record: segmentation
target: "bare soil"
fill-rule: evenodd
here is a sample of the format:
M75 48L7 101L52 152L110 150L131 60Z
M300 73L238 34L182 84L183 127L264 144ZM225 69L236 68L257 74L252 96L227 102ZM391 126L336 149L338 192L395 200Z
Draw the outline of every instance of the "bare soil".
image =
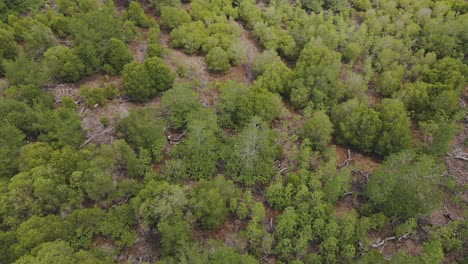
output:
M123 249L121 253L117 256L116 260L120 263L129 263L136 264L144 262L151 263L155 263L159 259L160 245L157 235L151 231L147 230L140 229L136 231L138 234L136 238L135 242L132 246Z

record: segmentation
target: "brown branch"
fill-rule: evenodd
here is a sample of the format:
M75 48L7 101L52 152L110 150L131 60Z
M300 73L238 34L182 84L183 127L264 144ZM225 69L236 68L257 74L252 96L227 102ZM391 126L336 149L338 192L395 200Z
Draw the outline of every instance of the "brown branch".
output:
M448 156L454 158L466 161L468 161L468 153L464 153L460 148L455 150L450 154L448 154Z
M349 161L350 163L353 159L351 157L351 152L349 148L347 151L347 159L340 164L338 164L338 168L342 168L340 167L345 166L347 167L349 165Z
M452 215L448 210L446 206L446 203L445 198L443 204L444 214L445 216L449 217L450 220L455 221L456 221L454 217Z
M80 148L83 148L85 146L96 137L104 134L109 133L113 131L113 128L108 128L110 129L105 130L100 133L90 137L90 138L87 139L84 143L80 145Z

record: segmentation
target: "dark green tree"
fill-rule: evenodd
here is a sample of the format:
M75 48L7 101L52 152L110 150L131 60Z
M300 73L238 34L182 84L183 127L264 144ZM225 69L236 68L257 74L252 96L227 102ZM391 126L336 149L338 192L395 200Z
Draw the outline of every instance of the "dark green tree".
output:
M83 63L80 58L76 55L74 50L69 48L65 46L54 46L46 51L44 55L44 61L48 68L50 72L50 76L54 78L68 82L74 82L81 78L84 72L85 68Z
M369 177L369 181L364 192L375 209L380 210L389 217L395 216L400 219L403 220L425 213L438 206L441 198L439 186L443 168L435 158L406 151L389 156L384 163L382 167L378 169Z
M314 149L321 150L323 149L330 143L333 131L333 125L330 120L327 114L323 111L315 111L312 115L303 125L302 130L302 136L307 139L309 139L311 145Z
M126 44L120 40L115 38L111 38L106 48L104 57L104 61L105 65L103 66L105 71L110 74L119 74L123 69L126 64L130 63L133 59L133 55L129 50ZM110 68L106 66L108 64Z

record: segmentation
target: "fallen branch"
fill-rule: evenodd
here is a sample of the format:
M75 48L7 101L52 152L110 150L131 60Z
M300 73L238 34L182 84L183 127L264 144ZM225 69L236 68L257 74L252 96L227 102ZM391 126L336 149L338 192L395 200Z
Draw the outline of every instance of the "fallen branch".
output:
M340 164L338 164L338 168L340 168L344 166L348 167L346 166L348 166L350 161L352 161L351 154L350 148L349 150L348 148L347 153L348 155L346 160Z
M83 148L85 146L90 142L96 137L104 134L109 133L113 131L113 128L108 128L110 129L105 130L100 133L93 136L92 136L86 140L83 144L80 145L80 148Z
M352 192L347 192L343 194L342 193L342 197L344 197L348 195L352 195L354 193Z
M445 216L449 217L450 220L455 221L456 221L454 217L452 215L448 210L446 206L446 203L445 198L443 204L444 214Z
M454 158L466 161L468 161L468 153L464 153L461 149L457 149L455 150L450 154L448 154L448 156Z
M392 236L390 237L389 237L382 239L379 243L375 244L371 244L370 247L373 248L377 248L383 245L388 241L390 240L394 240L398 238L396 236Z
M88 107L86 105L80 112L79 116L82 117L85 111Z

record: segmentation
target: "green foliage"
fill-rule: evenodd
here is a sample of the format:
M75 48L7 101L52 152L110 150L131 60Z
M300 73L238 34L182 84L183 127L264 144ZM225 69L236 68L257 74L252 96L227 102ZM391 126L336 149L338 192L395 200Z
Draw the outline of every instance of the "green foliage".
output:
M136 26L147 27L149 27L150 23L150 21L148 17L144 14L144 10L143 9L138 2L132 1L131 1L128 8L127 17L129 21L133 21L134 22Z
M14 248L15 252L20 255L30 252L30 250L44 242L48 242L53 241L59 239L66 240L70 235L71 228L70 224L66 221L61 220L58 216L51 215L43 217L34 216L29 219L21 224L18 228L16 232L17 240L18 241Z
M160 105L163 112L166 113L168 123L175 129L179 129L185 127L188 120L188 116L192 113L200 112L201 106L198 101L196 92L192 90L189 83L175 83L173 88L164 93L161 99L161 103Z
M225 157L226 165L226 172L233 180L241 182L248 186L253 186L251 185L266 183L274 173L274 162L276 155L276 149L274 146L274 139L271 131L266 124L262 123L258 118L254 118L249 125L245 127L239 135L239 136L233 139L231 147Z
M197 183L190 192L189 197L189 205L194 215L204 229L215 229L221 225L228 213L228 208L227 206L230 200L238 195L235 186L231 180L225 180L223 176L219 176L211 181L202 180Z
M379 93L384 96L390 97L392 94L400 89L401 81L404 75L404 68L400 66L395 69L391 70L385 71L380 75L376 83L376 88Z
M20 148L23 143L24 135L20 130L13 126L7 123L0 122L0 177L9 177L13 176L17 169L18 162L17 157L19 153Z
M189 122L187 125L187 133L181 144L176 147L175 152L177 157L180 157L186 168L186 173L191 177L195 179L209 178L215 174L218 157L219 148L220 144L217 139L216 134L218 130L215 113L208 110L206 111L202 111L198 114L198 118L194 115L189 116Z
M372 174L366 187L365 194L369 198L372 205L379 209L389 217L395 216L403 220L428 212L437 205L440 200L440 193L438 186L442 172L442 168L435 159L427 156L418 156L414 153L410 152L402 152L388 157L381 168L378 169Z
M170 6L165 6L161 8L161 24L170 29L174 29L184 24L191 22L191 18L189 14L184 10Z
M47 83L47 74L41 66L33 60L28 59L24 53L20 52L18 56L15 60L8 61L4 61L4 65L5 75L8 80L13 84L22 84L26 85L30 84L39 87Z
M423 147L426 154L440 156L445 155L449 152L452 140L458 131L457 127L453 124L443 122L437 123L431 121L427 122L420 122L419 126L422 133L427 139Z
M378 112L372 109L369 109L364 103L360 102L356 99L352 99L334 108L332 112L332 119L335 126L335 132L338 143L343 144L348 144L366 152L370 152L373 148L379 138L379 134L381 130L382 124Z
M237 252L233 249L228 247L222 247L218 249L211 255L209 263L212 264L225 264L223 263L230 264L242 263L249 264L255 264L259 262L252 256L246 254L242 254Z
M55 78L69 82L73 82L79 80L83 73L84 73L85 67L79 57L75 54L74 50L64 46L54 46L46 51L44 55L44 59L50 71L50 75Z
M254 85L259 86L265 88L271 92L280 94L285 96L289 96L290 92L290 82L293 75L292 70L287 67L284 63L279 61L276 63L271 63L266 65L263 69L262 74L258 77L254 83Z
M199 50L206 41L208 37L208 32L203 22L200 21L190 22L191 23L183 24L173 30L170 35L171 37L171 46L175 48L182 48L186 54L192 54Z
M159 182L152 180L147 182L135 198L130 202L135 210L137 216L142 222L143 226L155 226L160 223L183 215L183 210L187 204L187 199L185 196L184 189L177 185L172 185L166 182Z
M134 235L130 228L135 222L132 208L128 205L122 205L114 207L109 211L103 217L98 223L96 227L96 231L111 239L119 249L126 246L131 246L134 242Z
M224 74L229 70L229 59L228 55L222 48L218 47L213 47L208 53L206 57L207 64L207 68L212 71Z
M325 195L325 197L330 203L334 204L342 194L348 191L350 187L351 177L350 172L345 170L344 170L334 174L327 177L326 177L324 186L323 191Z
M119 133L118 135L123 138L135 149L140 151L145 150L151 153L152 160L159 161L162 157L161 152L166 142L166 138L163 132L163 126L161 121L155 117L155 112L148 108L146 109L136 109L131 111L129 115L121 119L116 125L116 129Z
M35 86L31 84L27 85L23 85L15 85L8 87L5 91L5 97L11 99L28 104L29 106L33 106L35 104L39 104L41 101L45 104L49 104L53 99L52 94L48 93L44 93L40 88Z
M399 237L400 237L406 234L414 232L417 225L416 220L417 219L411 218L405 222L396 227L396 236Z
M115 38L111 38L105 50L104 61L105 65L104 66L108 65L110 66L109 70L106 70L106 73L114 75L115 74L119 74L123 69L125 65L129 63L133 60L133 56L126 45L120 40Z
M187 222L179 219L169 219L169 220L162 222L157 225L158 231L162 246L162 252L163 256L171 255L175 255L179 252L180 248L183 248L191 243L192 239L191 231L190 227Z
M330 120L327 114L323 111L315 111L312 115L303 125L302 130L302 134L303 138L308 139L312 147L317 150L322 150L330 143L333 131L333 125Z
M35 263L62 263L64 262L72 264L85 263L103 264L109 261L111 259L96 255L99 255L90 252L81 250L75 253L74 250L68 243L61 240L55 240L57 241L43 243L36 248L34 254L28 255L23 256L14 263L20 264Z
M103 89L96 87L91 88L87 86L81 86L79 93L80 97L84 99L85 102L88 107L93 107L96 105L104 106L106 102Z
M6 29L1 28L0 31L0 76L3 76L4 72L4 68L3 63L4 60L9 60L14 59L17 53L17 48L15 40L12 32Z
M157 95L159 93L167 90L172 86L175 76L161 58L152 57L145 60L146 61L142 64L135 62L130 63L124 66L122 74L123 78L124 90L133 100L140 102L146 101Z
M382 131L375 147L375 152L381 155L386 155L390 153L395 153L408 148L411 142L410 121L405 110L403 103L396 99L385 99L375 108L379 112L379 116L382 123Z
M220 100L218 104L219 115L219 119L218 119L220 126L235 129L240 129L249 123L254 116L258 116L265 122L269 123L280 115L280 111L282 107L281 100L279 96L269 92L265 89L256 86L248 87L241 85L235 82L230 81L221 87L221 91Z
M317 104L322 103L329 105L332 102L336 102L343 98L344 94L344 89L343 85L339 80L340 64L341 58L340 54L320 45L311 42L305 46L300 55L295 70L296 77L302 79L304 85L307 89L305 96ZM296 87L293 86L293 94Z

